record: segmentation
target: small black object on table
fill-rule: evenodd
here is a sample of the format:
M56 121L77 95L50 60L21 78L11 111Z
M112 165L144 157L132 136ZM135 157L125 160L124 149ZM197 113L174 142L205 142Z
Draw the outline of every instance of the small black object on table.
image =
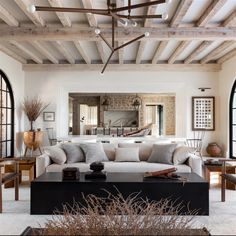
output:
M90 169L93 171L87 172L85 174L85 179L106 179L106 172L101 171L104 169L104 164L101 162L94 162L90 164Z

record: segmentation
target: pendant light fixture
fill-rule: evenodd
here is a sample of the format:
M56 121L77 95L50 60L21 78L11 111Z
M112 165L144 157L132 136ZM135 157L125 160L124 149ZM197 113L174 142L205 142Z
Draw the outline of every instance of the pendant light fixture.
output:
M139 110L142 104L142 99L136 94L135 99L134 97L132 105L134 109L135 110Z

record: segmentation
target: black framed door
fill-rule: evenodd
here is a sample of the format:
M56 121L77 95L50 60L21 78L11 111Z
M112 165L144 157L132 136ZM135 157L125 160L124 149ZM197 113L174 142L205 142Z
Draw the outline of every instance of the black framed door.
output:
M1 158L8 157L13 157L14 155L14 99L12 89L9 81L5 73L1 70L0 71L0 148Z

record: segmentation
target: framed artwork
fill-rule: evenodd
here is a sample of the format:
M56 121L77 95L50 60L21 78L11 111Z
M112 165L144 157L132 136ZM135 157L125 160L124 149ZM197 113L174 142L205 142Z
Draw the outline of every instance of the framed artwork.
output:
M211 96L213 97L192 97L192 130L197 131L195 130L200 130L211 131L215 130L215 97Z
M55 112L43 112L43 120L47 122L51 122L55 121Z

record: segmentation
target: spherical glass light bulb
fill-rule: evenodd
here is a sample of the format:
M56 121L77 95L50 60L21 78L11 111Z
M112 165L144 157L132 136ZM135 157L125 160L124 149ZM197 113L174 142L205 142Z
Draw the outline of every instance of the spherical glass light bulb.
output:
M28 6L27 9L28 12L33 13L37 10L36 9L35 5L32 4Z
M168 14L167 13L163 13L162 15L162 19L165 20L169 19L168 18Z
M145 37L149 37L150 35L150 33L149 32L145 32L145 35L144 33Z
M137 27L137 22L134 21L132 24L133 27Z
M95 34L98 35L100 34L101 30L97 28L95 30Z

